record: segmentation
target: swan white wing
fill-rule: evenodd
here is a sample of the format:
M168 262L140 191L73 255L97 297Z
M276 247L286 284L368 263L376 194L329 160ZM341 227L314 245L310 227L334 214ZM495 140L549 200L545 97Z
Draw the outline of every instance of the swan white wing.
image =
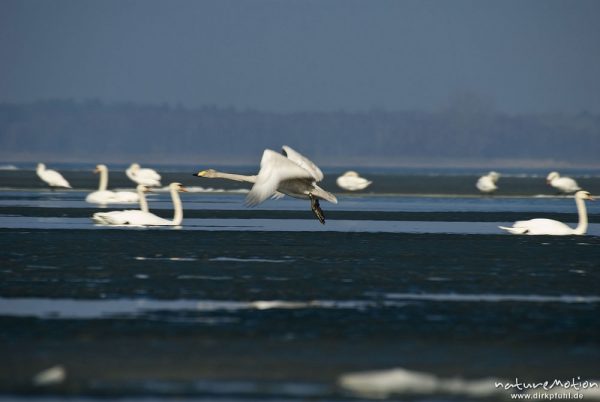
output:
M141 168L136 174L136 175L142 178L147 179L159 181L161 180L161 176L154 170L149 168Z
M123 203L132 203L139 202L139 196L137 193L128 191L115 191L114 193L114 197L112 201L112 202Z
M250 206L254 206L264 201L273 195L277 190L282 181L299 179L302 180L314 180L313 175L305 169L282 155L271 150L267 149L263 154L260 171L256 177L256 181L246 198L246 205Z
M57 186L62 187L71 188L71 186L62 175L58 172L54 170L47 169L40 174L41 179L51 186Z
M111 202L114 198L114 192L109 190L99 190L91 193L86 196L86 202L93 203L98 203L102 204Z
M172 224L172 222L157 216L151 213L138 210L125 210L123 211L99 212L93 215L92 220L98 224L113 225L147 226L163 226Z
M173 222L167 219L162 218L149 212L135 211L137 212L134 216L130 216L129 218L131 222L130 224L140 226L166 226L173 225Z
M565 192L574 192L578 190L580 190L580 188L574 179L567 177L560 177L562 178L555 179L552 181L552 185L557 188Z
M118 203L135 203L139 201L139 196L137 193L126 191L118 191L105 190L101 191L96 191L91 193L86 196L86 202L93 203L105 204Z
M541 218L524 221L518 221L513 224L514 229L522 230L522 232L531 235L568 235L573 234L574 230L567 225L556 220Z
M497 188L493 180L490 176L487 175L485 176L480 177L476 184L476 187L482 192L491 192L496 190Z
M283 153L287 158L306 170L311 173L312 177L318 182L323 180L324 176L322 172L317 165L307 158L285 144L282 148Z
M139 175L135 173L128 174L128 176L132 181L133 181L138 184L141 184L147 186L152 186L156 187L161 185L159 180L142 176Z
M353 191L360 190L364 189L369 186L372 182L364 178L355 176L348 175L344 175L337 178L336 182L338 186L346 190Z
M146 177L142 177L137 175L133 175L135 176L132 176L132 180L138 184L141 184L147 186L153 187L157 187L161 186L161 184L159 180L154 179Z

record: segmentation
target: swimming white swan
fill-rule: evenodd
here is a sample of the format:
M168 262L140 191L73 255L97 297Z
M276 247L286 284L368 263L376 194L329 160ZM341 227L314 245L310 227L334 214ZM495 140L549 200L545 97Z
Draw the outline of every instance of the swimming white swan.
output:
M360 177L358 173L354 171L346 171L343 175L339 176L336 180L337 185L343 189L347 190L352 191L362 190L369 186L373 182L361 177Z
M57 187L72 188L66 179L58 172L54 170L50 169L46 169L46 165L42 163L38 163L36 170L37 175L52 188Z
M123 203L135 203L139 201L139 196L137 193L129 191L113 191L107 190L108 182L108 169L106 165L100 164L99 163L93 173L100 173L100 177L98 190L87 195L86 201L90 203L106 204Z
M149 212L146 204L146 211L140 210L129 210L121 211L101 212L95 213L92 218L95 223L109 225L147 226L178 226L182 223L183 217L183 212L181 200L178 193L188 191L179 183L171 183L169 187L174 207L174 219L170 220L159 217L154 214ZM140 193L140 198L145 204L145 198L143 193L148 189L144 186L140 184L137 188Z
M554 220L541 218L515 222L512 227L508 227L498 226L501 228L513 234L542 235L582 235L586 233L588 225L588 220L586 208L584 200L588 200L592 201L595 199L586 191L578 191L575 195L575 199L579 218L579 222L576 228L574 229L561 222Z
M311 199L311 208L318 220L324 225L325 219L319 204L319 198L337 204L337 197L315 184L323 179L323 173L314 163L288 146L282 146L282 154L266 149L263 154L258 175L249 176L219 172L212 169L200 171L196 176L211 178L220 178L252 183L254 184L246 199L246 206L254 206L275 195L279 192L298 199Z
M578 185L574 179L567 177L561 177L559 173L555 171L549 173L546 180L548 184L555 188L564 193L571 193L582 189Z
M142 184L148 186L153 186L157 187L162 185L160 184L161 177L155 170L147 168L141 168L139 164L133 162L127 170L126 168L126 174L130 179L138 184Z
M494 192L498 188L496 184L500 176L497 172L492 171L485 175L480 177L477 182L476 186L479 191L483 193L490 193Z
M100 224L113 224L110 222L118 222L127 221L131 219L129 218L137 215L142 216L149 212L148 204L145 196L145 192L149 191L148 187L144 185L138 185L136 189L139 199L140 210L133 210L115 211L95 213L92 218L93 221Z

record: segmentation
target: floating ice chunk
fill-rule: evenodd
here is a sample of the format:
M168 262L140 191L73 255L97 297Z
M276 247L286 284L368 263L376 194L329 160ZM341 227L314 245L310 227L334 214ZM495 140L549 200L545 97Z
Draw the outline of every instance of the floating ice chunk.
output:
M343 374L338 381L340 386L362 397L385 398L391 395L424 395L441 394L462 395L472 397L486 397L498 394L505 394L506 391L495 386L496 379L490 378L475 380L468 380L460 378L440 378L432 374L412 371L401 368L396 369Z
M38 373L33 377L32 381L35 386L46 386L55 385L63 382L66 378L66 371L63 366L58 365L44 370Z

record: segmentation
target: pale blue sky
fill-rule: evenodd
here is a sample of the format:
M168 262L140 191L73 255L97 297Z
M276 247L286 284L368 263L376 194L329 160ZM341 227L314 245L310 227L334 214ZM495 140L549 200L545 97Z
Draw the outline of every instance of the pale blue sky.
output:
M457 93L473 93L494 104L498 110L511 113L600 111L600 1L564 0L472 1L242 0L187 1L69 0L0 0L0 102L17 102L61 98L83 99L96 98L106 101L179 102L190 108L208 104L270 111L331 110L367 110L375 107L390 110L435 110L445 107Z

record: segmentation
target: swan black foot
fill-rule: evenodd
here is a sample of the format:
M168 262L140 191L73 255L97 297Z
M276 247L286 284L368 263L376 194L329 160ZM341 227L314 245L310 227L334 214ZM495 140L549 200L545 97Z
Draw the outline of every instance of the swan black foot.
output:
M322 210L319 203L318 199L313 196L312 194L308 194L311 201L311 208L316 217L319 221L321 224L325 224L325 218Z

